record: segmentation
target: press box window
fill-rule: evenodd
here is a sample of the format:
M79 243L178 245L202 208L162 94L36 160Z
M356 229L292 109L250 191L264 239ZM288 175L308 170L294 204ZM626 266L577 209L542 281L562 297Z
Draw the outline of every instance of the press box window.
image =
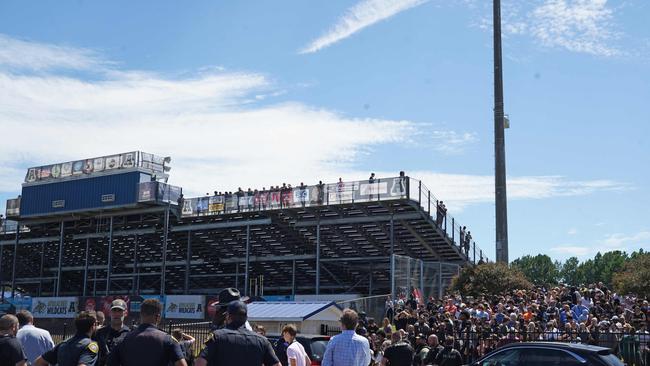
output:
M115 194L106 194L101 196L101 201L104 203L110 202L114 202L115 200Z
M65 200L54 200L56 201L52 201L52 207L55 208L61 208L65 207Z

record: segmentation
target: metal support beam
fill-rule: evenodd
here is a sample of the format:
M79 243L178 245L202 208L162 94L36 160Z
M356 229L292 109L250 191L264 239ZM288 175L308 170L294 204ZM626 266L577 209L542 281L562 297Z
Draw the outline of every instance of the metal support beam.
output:
M110 291L111 272L112 262L112 255L113 233L113 216L111 216L109 220L109 232L108 253L107 264L106 287L106 295L109 295Z
M138 261L139 263L138 253L139 241L139 237L137 234L134 239L134 247L133 270L132 269L133 276L132 282L133 286L133 293L136 295L140 294L139 293L139 268Z
M305 227L322 225L326 226L331 225L349 224L370 223L389 221L393 219L402 220L411 220L422 219L422 214L417 212L411 213L403 213L391 215L379 215L373 216L351 217L346 218L324 219L318 220L298 221L292 224L297 227Z
M244 278L245 282L244 289L244 294L245 296L249 296L249 282L250 260L250 225L246 225L246 242L245 273Z
M391 290L391 298L393 305L396 297L395 278L395 265L394 242L394 220L391 214L390 227L390 268Z
M239 276L239 263L236 263L235 279L235 283L234 288L240 289L239 288L239 282L238 284Z
M155 234L156 230L155 228L147 228L143 229L121 230L113 231L113 237L126 237L130 236L139 235ZM80 240L90 238L96 239L99 238L103 238L107 237L109 233L105 232L100 232L96 233L90 233L73 235L73 240Z
M41 252L40 271L40 275L41 279L39 282L38 292L38 296L42 296L42 290L43 280L42 282L44 268L43 270L44 265L45 247L45 242L41 243Z
M473 246L473 263L476 264L476 244L474 241Z
M438 262L439 266L438 283L438 299L442 299L443 294L442 281L442 262Z
M3 271L4 267L2 266L3 258L4 247L0 245L0 298L3 302L4 300L4 296L5 290L4 292Z
M414 236L427 251L433 255L436 259L440 259L440 256L415 229L413 229L411 225L408 222L404 221L400 221L400 224L405 227L410 234Z
M424 261L420 260L419 259L420 265L420 274L419 281L420 293L423 294L424 294Z
M187 241L186 256L185 275L184 294L189 294L189 288L190 280L189 282L190 272L190 265L192 253L191 248L191 236L192 232L188 230Z
M162 249L161 278L160 295L163 296L165 295L166 269L167 248L168 244L169 224L170 209L169 204L165 210L164 221L164 225L163 242Z
M240 221L221 222L205 224L187 225L176 226L171 228L171 232L194 231L203 231L212 229L216 229L231 228L248 226L261 225L268 225L272 223L270 217L265 219L259 219Z
M60 223L59 247L58 265L57 276L55 295L55 296L59 296L61 282L62 270L61 272L62 262L63 251L64 233L64 223L62 220Z
M250 256L249 262L281 262L297 260L298 261L308 261L315 260L316 258L315 254L308 254L304 255L297 255L275 256ZM389 260L390 256L370 256L368 257L334 257L320 258L320 263L329 262L356 261L364 261L373 260L374 262L381 261L385 261ZM245 263L245 258L226 258L219 261L220 264L224 264ZM202 260L195 260L191 263L196 264L204 263Z
M13 258L12 269L12 288L11 295L12 293L12 298L15 297L16 273L16 267L18 252L19 234L20 230L18 228L16 231L15 242Z
M368 297L372 296L373 288L373 271L372 262L370 262L369 265L369 284L368 289L369 287L368 293Z
M320 251L321 253L320 246L320 216L319 214L318 223L316 229L316 259L315 264L316 274L316 278L315 291L316 295L319 295L320 291Z
M292 262L292 287L291 292L292 296L295 296L296 292L296 262L294 259Z
M82 296L86 296L87 289L88 275L89 256L89 252L90 238L87 238L86 241L85 253L84 272L83 287L82 292Z

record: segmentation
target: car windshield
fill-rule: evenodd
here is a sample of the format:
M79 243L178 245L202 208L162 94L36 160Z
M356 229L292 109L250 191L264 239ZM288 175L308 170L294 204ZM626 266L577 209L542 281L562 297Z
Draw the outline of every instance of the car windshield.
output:
M624 363L613 354L610 354L606 355L601 355L600 357L607 365L612 366L624 366Z

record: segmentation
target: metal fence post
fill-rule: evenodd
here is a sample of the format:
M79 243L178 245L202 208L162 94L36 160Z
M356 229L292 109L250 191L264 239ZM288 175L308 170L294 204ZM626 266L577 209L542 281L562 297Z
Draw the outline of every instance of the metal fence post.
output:
M476 264L476 244L474 241L473 246L473 263Z
M421 206L421 200L422 186L422 182L420 181L419 180L418 196L418 202Z
M455 245L455 218L452 217L452 241ZM462 246L462 243L461 244Z

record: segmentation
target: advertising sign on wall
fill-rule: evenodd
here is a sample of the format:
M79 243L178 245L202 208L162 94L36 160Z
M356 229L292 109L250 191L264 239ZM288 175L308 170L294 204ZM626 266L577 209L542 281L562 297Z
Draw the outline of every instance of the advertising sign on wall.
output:
M77 297L32 297L32 313L35 318L74 318L77 312Z
M166 295L165 314L165 318L178 319L204 319L204 296L200 295Z
M129 312L132 313L139 313L140 311L140 307L143 301L147 299L156 299L160 301L163 305L163 307L165 303L165 299L163 296L155 295L135 295L137 296L132 296L130 297L129 308Z

